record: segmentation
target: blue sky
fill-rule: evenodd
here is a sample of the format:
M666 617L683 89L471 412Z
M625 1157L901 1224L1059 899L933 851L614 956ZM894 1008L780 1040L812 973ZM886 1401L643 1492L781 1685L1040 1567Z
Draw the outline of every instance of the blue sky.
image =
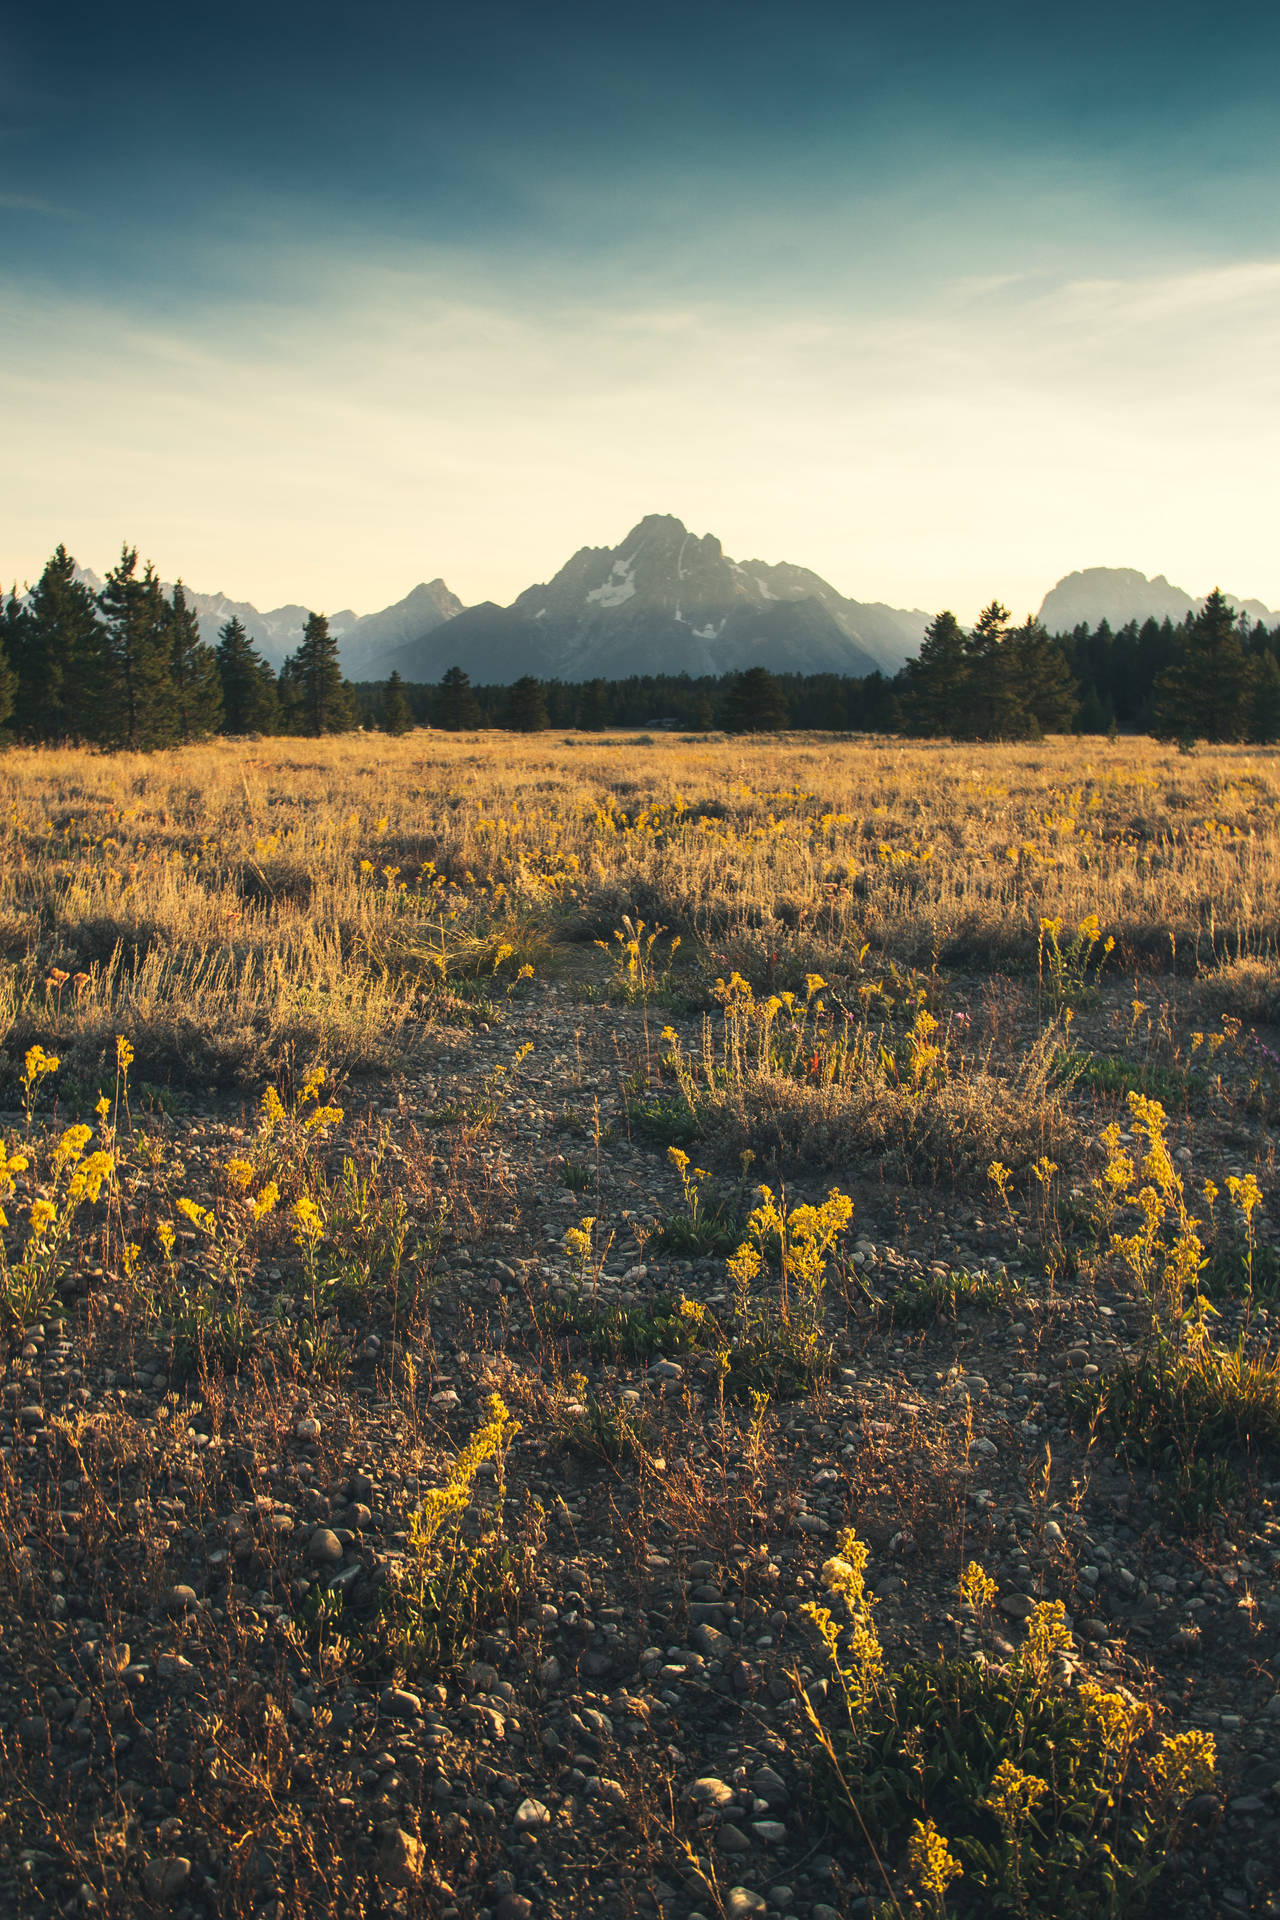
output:
M127 536L167 572L266 602L376 607L439 572L466 598L508 598L583 543L613 544L644 511L673 511L738 555L809 563L849 594L969 612L996 591L1021 609L1072 566L1125 563L1280 603L1271 465L1280 417L1280 187L1276 105L1280 15L1264 5L1026 7L1003 4L587 6L222 5L0 11L0 404L0 570L28 578L58 538L100 568Z

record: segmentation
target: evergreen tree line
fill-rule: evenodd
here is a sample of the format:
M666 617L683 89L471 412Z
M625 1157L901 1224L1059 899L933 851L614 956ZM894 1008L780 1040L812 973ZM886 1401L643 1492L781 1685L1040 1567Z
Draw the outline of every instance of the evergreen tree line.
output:
M1237 616L1216 590L1201 611L1176 627L1168 621L1051 635L1034 619L1012 626L1007 609L993 601L967 630L947 611L930 622L919 655L896 676L787 675L756 668L724 677L642 676L577 684L524 678L512 686L472 686L462 668L452 667L437 686L412 684L396 690L397 711L406 705L413 722L454 730L493 726L528 732L546 727L595 730L673 726L683 730L771 731L785 726L978 740L1039 738L1048 733L1147 732L1163 739L1266 742L1280 741L1280 632ZM387 690L368 684L355 689L365 724L386 724Z
M295 733L313 735L350 729L358 724L355 694L342 677L337 648L324 615L310 614L299 646L277 675L254 647L238 618L224 624L215 647L202 642L197 615L180 582L167 594L151 564L139 568L137 550L126 547L98 593L79 578L74 560L59 545L29 596L20 600L15 588L0 606L0 729L27 743L71 741L111 748L151 749L206 738L218 733Z
M137 551L128 547L98 593L89 589L60 545L25 602L14 591L0 607L0 730L27 742L71 740L107 747L152 748L223 734L323 734L365 725L400 734L419 724L454 730L495 727L519 731L669 727L684 731L768 732L785 726L967 739L1030 739L1057 732L1139 731L1167 739L1268 742L1280 740L1280 632L1237 616L1216 589L1202 610L1176 626L1167 620L1050 634L1034 619L1013 626L1006 608L994 600L968 630L946 611L929 623L919 655L894 677L774 674L761 667L726 676L644 676L573 683L524 676L511 685L472 685L461 667L451 667L438 684L345 683L326 618L310 614L299 647L276 675L235 617L223 625L215 647L204 644L181 583L166 594L150 564L139 570Z

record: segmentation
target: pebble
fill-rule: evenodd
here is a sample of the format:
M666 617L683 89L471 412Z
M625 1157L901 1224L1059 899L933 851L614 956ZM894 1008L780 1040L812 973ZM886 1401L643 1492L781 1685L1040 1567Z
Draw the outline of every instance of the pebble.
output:
M193 1683L197 1677L196 1665L182 1654L164 1653L158 1656L155 1665L156 1678L162 1684L170 1687L187 1685Z
M321 1527L312 1534L307 1550L307 1558L314 1564L333 1564L342 1560L344 1551L337 1534L331 1528Z
M198 1610L199 1602L196 1593L189 1585L177 1584L168 1589L164 1597L164 1610L173 1617Z
M551 1813L544 1803L532 1797L525 1797L515 1809L512 1825L516 1831L521 1832L549 1825L551 1820Z
M421 1841L398 1827L393 1827L383 1838L379 1856L379 1871L381 1876L397 1884L405 1885L416 1883L421 1877L425 1862L425 1847Z
M752 1777L752 1788L757 1797L765 1801L771 1811L787 1805L790 1799L790 1790L775 1770L767 1766L758 1768Z
M724 1898L724 1912L727 1920L749 1920L749 1916L767 1913L767 1903L764 1897L743 1886L737 1886L729 1889Z
M184 1890L191 1876L192 1862L184 1856L177 1856L166 1859L157 1857L147 1862L143 1872L143 1879L147 1891L154 1899L173 1900Z
M394 1718L407 1719L420 1717L422 1710L422 1701L418 1695L405 1689L397 1688L387 1688L381 1696L381 1704L383 1712Z
M735 1798L734 1789L716 1776L704 1776L694 1781L688 1790L687 1797L697 1805L706 1808L720 1809L733 1805Z
M296 1422L294 1431L297 1438L306 1441L313 1441L319 1439L321 1432L321 1427L319 1421L311 1417L303 1417Z

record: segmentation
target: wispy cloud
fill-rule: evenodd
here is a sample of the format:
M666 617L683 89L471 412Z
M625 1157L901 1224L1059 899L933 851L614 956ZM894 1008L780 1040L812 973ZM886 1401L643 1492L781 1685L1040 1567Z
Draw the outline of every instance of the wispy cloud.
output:
M613 542L646 510L674 511L739 554L804 561L856 596L970 612L995 591L1025 611L1063 571L1100 562L1166 572L1197 592L1213 582L1280 604L1280 574L1271 529L1271 451L1280 428L1280 263L1263 260L1122 278L968 277L867 314L817 306L755 313L708 299L676 307L619 298L566 302L468 283L453 260L418 269L365 267L355 283L315 270L304 307L276 301L230 305L209 329L155 325L110 305L79 312L11 295L0 317L0 406L25 462L0 483L4 574L29 575L59 537L99 566L123 538L138 539L168 572L265 601L300 597L322 605L378 605L438 572L466 598L508 598L584 542Z

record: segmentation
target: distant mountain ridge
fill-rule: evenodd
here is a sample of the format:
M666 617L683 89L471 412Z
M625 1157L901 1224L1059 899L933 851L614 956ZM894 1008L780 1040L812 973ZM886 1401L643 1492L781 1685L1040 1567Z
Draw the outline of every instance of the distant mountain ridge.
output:
M391 606L363 616L348 608L328 616L345 675L352 680L381 681L397 670L406 681L435 682L453 665L463 666L475 683L510 683L524 674L575 682L650 674L720 675L760 664L776 672L892 675L918 651L930 614L848 599L814 572L795 564L729 559L715 535L696 536L675 516L655 514L643 518L616 548L580 548L549 582L528 587L506 608L489 601L467 608L440 578L420 584ZM1107 620L1114 629L1152 617L1180 622L1204 604L1160 574L1151 578L1133 569L1096 567L1069 573L1044 596L1038 618L1053 633ZM248 602L186 588L204 639L213 644L221 627L234 615L272 666L278 668L300 642L309 609L294 602L263 612ZM1226 596L1238 609L1268 625L1280 624L1280 614L1257 600ZM96 591L103 582L84 567L79 574Z
M348 608L328 617L347 678L379 681L397 670L406 681L436 681L454 664L463 666L475 683L508 683L526 674L569 681L651 674L718 675L759 664L776 671L864 676L872 672L895 673L918 649L929 614L847 599L818 575L795 564L729 560L715 535L696 536L672 515L645 517L616 548L581 548L549 582L527 588L505 609L489 601L467 609L440 578L414 588L402 601L365 617ZM205 640L212 644L228 618L237 617L265 658L277 669L299 643L309 610L297 603L262 612L250 603L185 587ZM96 589L102 581L83 568L80 575Z
M796 565L729 560L715 535L696 536L672 515L649 515L615 548L581 548L548 583L529 587L506 609L490 602L469 609L386 659L406 680L435 681L453 664L463 665L476 683L510 681L525 673L572 682L644 674L717 675L760 664L778 671L863 676L877 670L894 673L919 646L928 615L848 600L817 575Z
M1161 575L1150 578L1133 569L1099 567L1076 571L1062 578L1046 595L1039 613L1040 622L1051 632L1066 633L1081 623L1095 628L1105 619L1114 630L1132 621L1169 618L1176 624L1203 608L1204 598L1196 599ZM1280 623L1280 614L1256 600L1242 600L1228 593L1224 596L1236 609L1269 626Z

